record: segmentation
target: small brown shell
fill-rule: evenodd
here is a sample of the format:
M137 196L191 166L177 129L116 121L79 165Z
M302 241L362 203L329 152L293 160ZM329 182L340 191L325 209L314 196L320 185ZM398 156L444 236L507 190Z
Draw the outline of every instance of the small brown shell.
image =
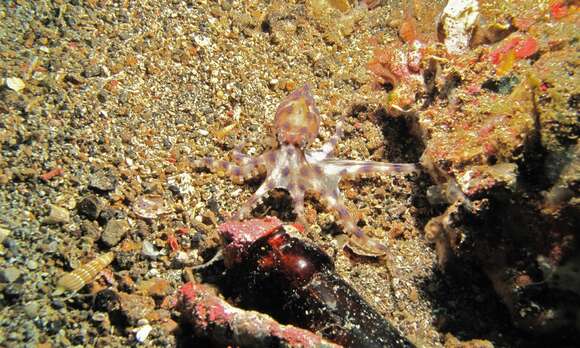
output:
M72 272L66 274L60 278L57 284L57 289L67 290L74 292L78 291L97 276L99 272L109 265L113 260L115 256L114 252L109 252L102 255L85 264Z

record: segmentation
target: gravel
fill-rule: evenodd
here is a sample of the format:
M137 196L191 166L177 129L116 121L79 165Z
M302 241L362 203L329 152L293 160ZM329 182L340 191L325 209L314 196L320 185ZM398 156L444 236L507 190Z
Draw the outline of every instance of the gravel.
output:
M153 327L138 338L150 347L176 347L198 342L188 327L177 328L180 315L171 308L171 296L183 283L188 265L208 261L219 246L216 227L256 191L257 179L240 185L216 174L189 170L188 159L206 156L229 159L231 149L243 144L243 151L257 156L271 146L270 125L279 100L304 83L310 83L322 116L321 133L313 148L328 140L339 117L346 117L345 136L337 150L339 158L418 162L422 147L410 131L396 132L388 126L405 121L385 114L381 101L386 96L372 89L372 79L366 68L377 45L397 40L397 25L403 17L401 1L386 1L371 11L359 9L343 16L329 5L337 1L275 2L209 1L38 1L5 1L0 4L0 230L0 347L55 347L70 346L123 347L136 344L134 328ZM442 347L448 333L464 339L494 339L504 347L519 340L488 282L452 278L438 271L435 252L423 236L424 223L443 211L426 203L425 192L432 183L428 177L387 176L342 182L341 187L366 232L389 241L392 262L362 259L341 251L340 230L317 200L307 199L305 209L310 228L306 235L332 255L338 272L403 333L425 347ZM112 249L117 258L76 294L54 295L56 280ZM279 193L266 200L254 213L291 217L291 208ZM431 24L445 0L414 1L432 15L419 18ZM450 319L467 317L477 322L476 330ZM174 236L179 250L172 250L169 239ZM312 3L323 4L321 12L312 8ZM146 287L153 277L157 288ZM135 211L136 206L149 212Z

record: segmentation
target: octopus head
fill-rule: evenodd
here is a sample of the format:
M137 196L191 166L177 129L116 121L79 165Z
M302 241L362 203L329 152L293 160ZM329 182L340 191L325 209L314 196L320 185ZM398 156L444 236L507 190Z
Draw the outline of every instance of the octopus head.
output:
M277 139L280 144L289 144L304 148L313 142L318 135L320 123L320 117L319 112L315 105L308 83L289 95L281 102L276 112L274 122L274 133Z

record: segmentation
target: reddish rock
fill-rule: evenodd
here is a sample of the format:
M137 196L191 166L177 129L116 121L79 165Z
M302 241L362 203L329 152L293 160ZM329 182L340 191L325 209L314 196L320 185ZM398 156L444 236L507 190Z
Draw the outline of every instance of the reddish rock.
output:
M155 306L155 302L151 297L145 296L136 295L124 293L119 293L119 297L120 301L121 311L129 321L130 325L135 325L139 320L147 317L154 310Z

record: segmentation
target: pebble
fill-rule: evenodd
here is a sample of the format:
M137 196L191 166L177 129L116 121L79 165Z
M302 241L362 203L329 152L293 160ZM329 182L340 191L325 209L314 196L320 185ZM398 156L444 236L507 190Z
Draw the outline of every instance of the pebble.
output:
M101 74L101 67L97 65L91 64L90 64L84 69L83 74L83 76L86 78L94 77L102 75Z
M97 240L100 238L101 234L101 230L97 223L92 221L86 221L86 220L81 223L80 227L83 234L85 236L91 237L93 240Z
M168 280L160 278L156 278L158 279L152 279L152 284L148 287L147 291L148 295L153 297L156 298L161 298L167 296L171 290L171 284Z
M21 273L21 272L18 268L14 267L8 267L0 272L0 282L3 283L11 283L15 281L20 277Z
M142 253L143 255L152 259L156 259L159 254L159 253L155 248L152 243L146 240L143 242L142 249Z
M182 251L178 251L175 256L172 260L172 267L177 269L178 268L183 268L190 261L190 257L187 253Z
M102 225L106 225L109 221L114 219L118 220L126 218L126 214L122 211L118 209L116 209L109 207L105 207L101 212L98 218L98 222Z
M121 240L127 233L129 231L130 227L127 221L120 219L110 220L107 224L104 231L101 236L101 241L110 248L118 244Z
M147 324L145 325L140 327L136 329L135 330L135 337L138 342L143 343L145 342L151 331L153 329L151 325Z
M17 92L19 92L22 90L26 87L25 83L22 79L15 77L9 77L11 78L6 78L6 85L11 89Z
M140 319L146 318L149 314L153 312L155 307L155 302L151 297L132 294L123 293L119 293L121 311L127 319L131 325L135 325Z
M99 216L102 209L102 205L98 198L94 195L90 195L82 199L77 205L77 210L80 215L95 221Z
M28 261L27 261L26 265L29 270L34 270L38 269L38 262L37 262L34 260L30 260Z
M26 304L24 307L24 311L27 316L31 319L33 319L37 317L39 313L40 308L40 304L37 302L33 302Z
M171 319L168 319L160 325L161 329L164 333L168 335L170 334L174 334L177 330L179 326L177 322Z
M99 312L95 312L97 313L94 313L91 319L95 322L101 322L107 319L108 316L107 313Z
M70 214L68 210L64 208L55 205L51 205L51 207L49 215L43 220L43 224L53 225L54 224L65 224L70 222Z
M7 229L3 228L0 228L0 243L1 243L10 235L11 231Z
M117 183L117 179L113 175L106 171L102 170L91 175L89 181L89 188L96 190L100 192L109 192L115 189Z
M24 289L22 284L14 283L12 283L5 288L3 292L5 299L7 300L11 303L13 303L17 302L24 293Z

